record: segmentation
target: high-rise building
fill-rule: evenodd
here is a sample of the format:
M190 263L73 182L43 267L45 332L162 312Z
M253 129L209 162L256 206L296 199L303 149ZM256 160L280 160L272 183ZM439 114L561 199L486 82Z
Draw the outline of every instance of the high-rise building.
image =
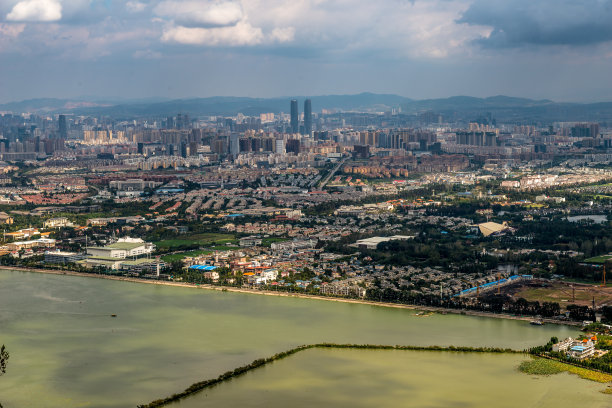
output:
M167 129L171 129L175 128L175 124L174 117L168 117L166 121L166 127Z
M239 134L236 133L232 133L229 138L229 144L228 142L229 152L235 159L240 153L240 144Z
M291 100L290 109L291 116L290 117L290 121L291 133L298 133L299 128L298 109L298 105L297 100Z
M311 100L307 98L304 102L304 135L311 136L312 134L312 113Z
M275 153L281 154L285 154L286 153L285 148L285 141L282 139L276 139L275 142Z
M286 143L285 147L286 153L292 153L296 154L296 155L300 153L300 140L296 139L290 139L286 141Z
M66 116L64 115L59 115L58 122L58 134L60 138L66 139L67 137L67 125Z

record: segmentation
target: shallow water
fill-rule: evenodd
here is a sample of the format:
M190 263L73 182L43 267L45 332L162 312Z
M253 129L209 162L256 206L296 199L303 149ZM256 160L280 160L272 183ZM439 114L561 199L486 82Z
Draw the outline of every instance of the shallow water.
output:
M218 376L223 372L300 344L324 342L386 344L496 346L521 349L546 342L552 336L565 337L576 333L574 328L552 325L534 327L525 322L490 318L450 315L416 316L412 310L294 298L278 297L142 284L80 277L49 275L35 273L0 271L0 343L6 344L11 355L6 375L0 377L0 402L5 407L131 407L181 391L194 382Z
M173 408L206 408L239 407L243 408L276 407L308 408L313 407L353 408L388 407L422 408L427 407L514 408L518 407L559 408L587 406L591 408L611 407L612 397L599 392L606 389L606 385L591 382L566 373L547 377L526 375L517 370L517 366L528 357L522 355L436 352L426 351L350 350L311 349L255 370L179 402L167 406Z

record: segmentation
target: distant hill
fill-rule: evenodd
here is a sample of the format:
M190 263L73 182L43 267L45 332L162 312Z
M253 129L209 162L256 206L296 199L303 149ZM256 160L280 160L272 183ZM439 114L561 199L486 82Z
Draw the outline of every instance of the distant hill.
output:
M383 112L400 106L403 112L410 115L428 111L439 113L449 120L473 120L488 113L499 121L541 122L562 121L589 121L612 122L612 102L586 104L572 103L560 103L549 100L537 100L499 95L485 98L458 96L436 99L416 100L392 94L361 93L353 95L328 95L307 97L312 100L313 112L319 112L323 109L340 111L375 112ZM275 98L215 97L166 100L159 98L153 98L126 100L97 100L93 98L69 99L42 98L4 104L0 104L0 111L8 111L17 113L34 112L49 114L56 113L67 113L89 115L102 115L120 119L157 116L162 117L184 113L193 117L213 115L233 115L240 113L247 115L255 115L271 112L276 113L289 111L289 100L298 99L300 113L303 109L304 96L289 96Z
M159 103L136 103L121 104L101 109L97 108L78 110L84 113L93 113L116 116L172 115L181 112L192 116L211 115L233 115L240 113L247 115L255 115L271 112L276 113L289 111L289 101L297 98L299 105L299 111L303 110L303 101L309 97L312 101L313 109L319 112L323 109L349 111L384 111L412 101L408 98L394 95L363 93L355 95L333 95L306 97L302 96L291 96L280 98L215 97L184 99L166 101Z
M16 113L21 113L36 112L43 113L48 112L67 111L87 107L98 107L109 106L109 103L102 103L83 100L73 100L49 98L40 98L36 99L31 99L18 102L13 102L4 104L0 104L0 111L8 111Z
M453 110L457 111L477 109L498 108L524 108L554 104L554 102L549 100L536 100L504 96L500 95L486 98L481 98L466 96L456 96L440 99L433 99L412 101L401 105L408 112L414 111L431 110L438 111Z
M297 99L300 105L300 112L303 108L303 101L308 97L302 96L290 96L281 98L216 97L182 99L158 101L146 101L130 100L119 103L66 99L43 98L0 104L0 111L10 111L16 113L34 112L95 114L115 116L170 115L180 112L194 116L203 115L233 115L240 112L246 115L253 115L270 112L288 112L290 99ZM411 101L411 99L395 95L363 93L355 95L330 95L309 97L312 101L313 106L318 112L322 109L349 111L384 111Z

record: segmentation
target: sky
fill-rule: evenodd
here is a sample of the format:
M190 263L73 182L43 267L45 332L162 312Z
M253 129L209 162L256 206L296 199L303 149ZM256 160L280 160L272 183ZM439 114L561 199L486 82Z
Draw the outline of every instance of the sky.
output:
M179 98L223 95L261 97L304 95L349 94L363 92L392 93L416 99L438 98L456 95L484 96L503 95L577 102L612 101L612 0L221 0L0 0L0 103L42 97L73 98Z

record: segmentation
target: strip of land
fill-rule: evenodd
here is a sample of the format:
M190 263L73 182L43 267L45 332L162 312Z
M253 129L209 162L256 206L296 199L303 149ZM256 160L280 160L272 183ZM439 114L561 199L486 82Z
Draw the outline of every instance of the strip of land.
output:
M253 294L282 297L302 298L347 303L361 304L375 306L394 308L426 311L430 312L458 314L476 316L515 320L528 321L534 320L532 316L520 316L505 314L490 313L472 310L452 309L431 306L411 305L371 301L367 300L322 296L303 293L296 293L277 291L273 291L206 284L195 284L182 282L164 281L135 278L129 277L59 270L35 268L27 268L12 266L0 266L0 270L18 271L39 273L55 275L66 275L138 283L168 286L191 288ZM539 319L546 323L579 326L582 324L578 322L564 321L563 322L551 319Z

